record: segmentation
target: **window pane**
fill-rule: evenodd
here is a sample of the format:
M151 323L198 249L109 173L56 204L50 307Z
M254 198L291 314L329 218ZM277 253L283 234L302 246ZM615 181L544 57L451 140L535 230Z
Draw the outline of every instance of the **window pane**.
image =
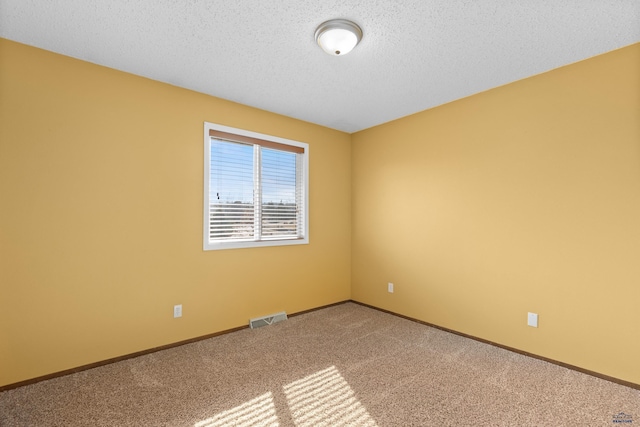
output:
M253 132L205 122L205 158L203 234L203 250L213 250L308 244L309 240L308 207L308 144Z
M211 144L209 186L209 212L210 218L209 239L251 239L254 235L254 203L253 146L212 139Z
M273 149L263 148L261 160L262 195L261 230L263 238L290 237L295 237L299 236L298 224L299 200L297 196L297 154Z

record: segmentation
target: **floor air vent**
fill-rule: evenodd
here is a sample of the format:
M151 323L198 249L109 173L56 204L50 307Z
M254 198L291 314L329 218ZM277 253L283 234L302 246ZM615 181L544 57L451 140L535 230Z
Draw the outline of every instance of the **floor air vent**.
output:
M281 312L273 314L257 318L251 319L249 323L251 328L252 329L277 323L282 321L287 320L287 316L286 312Z

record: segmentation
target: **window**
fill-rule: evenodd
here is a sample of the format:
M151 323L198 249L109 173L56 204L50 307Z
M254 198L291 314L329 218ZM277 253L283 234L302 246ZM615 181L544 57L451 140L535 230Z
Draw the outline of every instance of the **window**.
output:
M299 244L308 244L308 144L205 122L204 131L204 149L205 153L204 176L204 250Z

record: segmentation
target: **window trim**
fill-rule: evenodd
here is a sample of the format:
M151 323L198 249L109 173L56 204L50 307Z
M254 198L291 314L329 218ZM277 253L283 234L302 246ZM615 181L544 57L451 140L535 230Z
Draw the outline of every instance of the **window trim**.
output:
M287 139L208 122L204 122L204 174L203 211L203 251L216 250L278 246L309 244L309 147L307 143ZM209 237L209 203L210 153L210 142L212 137L245 144L260 145L266 148L274 148L280 150L302 154L303 172L303 216L304 220L303 229L303 237L297 238L234 241L218 241L210 242Z

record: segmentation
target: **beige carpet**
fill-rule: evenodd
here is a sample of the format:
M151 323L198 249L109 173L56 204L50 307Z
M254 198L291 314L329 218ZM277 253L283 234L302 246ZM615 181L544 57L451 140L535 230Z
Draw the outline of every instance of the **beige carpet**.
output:
M352 303L347 303L294 317L282 323L254 330L245 330L67 376L0 393L0 426L181 426L204 427L237 426L554 426L603 426L640 424L640 391L612 383L432 328Z

